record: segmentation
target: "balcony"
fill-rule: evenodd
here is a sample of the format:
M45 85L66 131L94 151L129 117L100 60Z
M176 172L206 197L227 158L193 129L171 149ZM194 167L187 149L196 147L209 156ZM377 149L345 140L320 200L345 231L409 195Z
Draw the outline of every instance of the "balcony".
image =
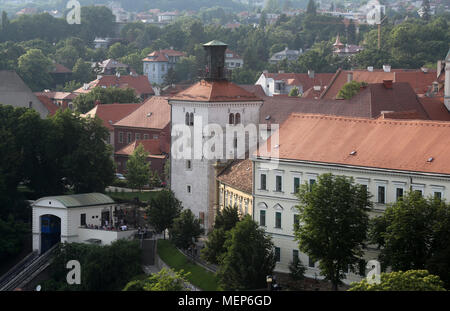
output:
M133 239L135 235L138 231L137 229L129 228L125 230L117 229L109 229L97 228L99 229L88 227L79 227L78 233L78 237L79 241L77 242L85 242L92 243L92 241L102 241L98 244L104 245L108 245L117 240L122 239L129 239L127 240Z

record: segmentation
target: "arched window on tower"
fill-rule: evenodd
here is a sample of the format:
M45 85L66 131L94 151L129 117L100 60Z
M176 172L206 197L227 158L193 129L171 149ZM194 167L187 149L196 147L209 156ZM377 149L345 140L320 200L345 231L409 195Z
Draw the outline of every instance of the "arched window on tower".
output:
M189 118L189 125L192 126L194 125L194 115L191 111Z
M236 125L241 123L241 118L240 113L236 113L235 118L235 123Z
M231 113L229 115L229 124L232 124L233 126L234 122L234 115L235 114Z
M189 114L190 113L186 112L185 119L185 124L189 126Z

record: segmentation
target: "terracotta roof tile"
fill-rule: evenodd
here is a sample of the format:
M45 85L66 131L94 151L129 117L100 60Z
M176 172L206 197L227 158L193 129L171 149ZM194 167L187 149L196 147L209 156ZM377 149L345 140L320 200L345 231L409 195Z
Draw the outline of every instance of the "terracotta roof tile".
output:
M86 90L82 87L74 91L74 93L89 93L93 88L98 87L112 87L127 88L131 88L135 90L137 95L139 96L143 94L155 94L152 88L151 84L148 79L145 75L131 76L133 75L121 75L119 78L115 75L105 75L98 79L93 81L89 83L89 88Z
M252 192L253 178L253 168L252 161L248 158L246 159L234 160L218 175L217 179L221 182L229 186L242 191L246 193L251 194Z
M427 113L430 117L430 119L435 120L450 121L450 113L445 106L444 103L443 97L420 97L419 100Z
M431 173L450 174L450 123L441 121L369 119L306 114L307 115L293 114L281 125L279 132L279 148L266 151L267 145L271 145L270 137L258 150L260 156L267 157L271 156L286 159L377 168ZM350 155L351 151L356 151L356 155ZM432 157L432 162L426 161Z
M149 139L147 140L136 140L116 152L116 155L124 155L128 156L132 155L135 149L141 144L143 145L145 151L149 153L148 157L153 158L162 158L162 159L166 157L161 150L160 145L160 140L158 139Z
M241 87L231 82L225 80L219 81L210 81L202 80L189 88L180 92L171 98L171 100L197 101L204 102L210 102L251 101L260 101L261 99L254 94L247 91Z
M46 107L49 112L49 115L53 116L59 108L57 105L53 104L52 100L49 98L43 95L40 95L36 94L36 96L42 104Z
M131 103L133 104L104 104L96 105L92 110L81 116L86 117L92 117L98 116L102 121L104 126L108 128L111 132L113 129L112 123L113 124L122 119L134 111L141 106L141 104L137 104Z
M166 127L170 122L170 117L171 110L170 106L166 97L157 96L153 96L144 102L139 108L135 110L127 116L122 119L114 124L114 127L118 126L123 127L143 128L162 129Z

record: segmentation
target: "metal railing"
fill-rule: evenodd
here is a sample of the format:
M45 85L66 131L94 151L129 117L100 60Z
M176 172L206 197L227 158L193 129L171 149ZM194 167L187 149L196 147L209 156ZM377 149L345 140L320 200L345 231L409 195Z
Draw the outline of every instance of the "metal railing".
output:
M21 288L29 282L41 272L50 265L54 252L59 245L58 243L55 245L39 257L33 257L27 258L33 254L31 254L25 258L28 260L24 260L10 270L4 278L2 276L2 282L0 285L0 291L9 291L13 290L17 288Z

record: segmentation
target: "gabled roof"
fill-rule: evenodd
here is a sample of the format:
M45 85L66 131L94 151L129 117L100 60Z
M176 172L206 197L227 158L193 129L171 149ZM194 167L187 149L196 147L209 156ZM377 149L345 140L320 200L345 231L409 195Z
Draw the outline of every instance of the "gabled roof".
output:
M166 157L161 150L161 143L159 139L149 139L147 140L136 140L132 142L118 151L117 150L116 155L122 155L129 156L133 154L133 153L139 146L141 143L143 146L145 151L149 153L148 157L153 158L159 158L163 159Z
M244 192L250 194L252 193L253 177L253 168L252 161L248 158L246 159L241 159L232 161L218 176L217 179L221 182L227 185L236 189Z
M36 95L37 97L40 101L47 109L49 111L49 115L52 116L54 115L59 108L57 105L53 104L52 100L49 98L45 96L41 95Z
M240 55L239 55L235 52L229 49L226 49L225 54L225 58L228 59L242 59ZM230 57L226 55L231 54L232 56Z
M93 88L98 87L116 87L124 89L127 88L131 88L135 90L137 95L139 96L143 94L154 94L151 84L146 76L142 75L136 75L138 76L130 75L120 75L120 77L113 75L105 75L100 77L100 78L90 82L87 90L82 87L74 91L74 93L89 93Z
M170 122L170 115L171 111L170 106L166 97L157 96L153 96L145 101L140 107L113 125L115 127L117 126L122 127L164 129Z
M36 201L33 205L38 206L41 201L48 201L53 200L58 201L67 208L82 207L101 205L110 204L115 204L114 200L107 196L101 193L87 193L85 194L66 195L58 196L45 197Z
M170 98L170 100L192 101L205 102L232 102L257 101L262 100L254 94L247 91L234 83L225 80L213 81L202 80L189 88L182 91Z
M450 123L439 121L375 119L354 118L307 114L293 114L281 125L278 135L279 139L278 148L274 148L270 138L261 146L257 152L259 156L318 163L337 164L363 167L443 174L450 174ZM353 151L357 152L353 155L349 154ZM268 145L270 151L265 151Z
M102 68L128 68L129 66L125 64L119 62L113 59L108 59L101 62L100 61L99 66Z
M95 116L99 117L102 121L103 125L111 131L113 130L113 124L122 119L134 111L142 105L133 103L129 104L121 104L101 104L97 105L87 113L80 116L84 117L88 117L95 118Z
M72 73L72 71L63 65L61 64L55 63L53 66L52 70L49 72L53 74L64 73Z
M167 62L169 61L168 57L182 57L187 55L184 52L178 51L171 49L162 49L164 50L155 51L147 55L148 56L142 60L145 62Z

